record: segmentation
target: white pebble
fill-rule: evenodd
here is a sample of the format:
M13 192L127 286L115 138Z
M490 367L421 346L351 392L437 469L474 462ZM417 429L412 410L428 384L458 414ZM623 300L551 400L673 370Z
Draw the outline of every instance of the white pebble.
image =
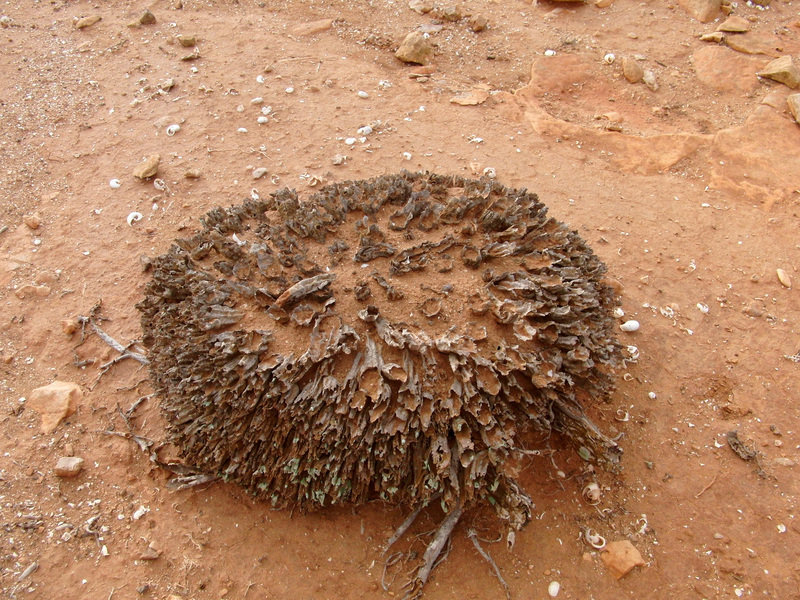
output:
M269 122L269 118L266 116L259 116L257 120L258 123L261 124L265 124Z
M264 101L265 100L261 97L256 97L251 100L251 104L262 104Z
M357 94L360 98L365 99L366 99L370 96L369 95L366 91L358 91Z
M242 105L238 105L236 109L238 113L239 112L244 112L244 106Z
M633 332L637 331L640 327L640 323L635 320L629 320L622 324L621 323L620 329L625 332Z
M654 400L657 398L657 394L656 393L651 391L651 392L648 393L648 397L652 400Z
M239 133L247 133L248 131L246 128L242 127L241 127L237 129L238 134Z
M266 107L262 107L261 111L263 115L268 116L272 111L272 107L270 106L264 106Z
M554 598L559 594L560 590L560 583L556 581L554 581L549 584L548 588L548 592L549 596Z
M292 87L287 87L285 90L285 91L287 94L291 94L294 93L295 89Z
M357 140L353 137L348 137L350 138L346 138L344 141L345 144L351 146L355 144Z
M256 79L258 83L262 83L262 85L265 81L265 79L263 75L258 75Z
M405 160L411 160L412 156L413 155L409 152L403 152L403 154L402 155Z
M111 179L109 182L110 187L114 189L117 189L121 187L121 184L120 180L115 178L116 179Z
M607 64L612 64L615 60L615 55L612 53L607 53L603 58L604 62Z
M551 56L555 56L556 54L555 50L549 49L544 52L544 55L549 57Z
M373 131L372 127L367 125L360 128L357 131L358 134L364 136L371 134Z
M146 513L150 512L149 508L148 508L144 506L140 506L133 514L132 516L133 520L138 520L142 518Z

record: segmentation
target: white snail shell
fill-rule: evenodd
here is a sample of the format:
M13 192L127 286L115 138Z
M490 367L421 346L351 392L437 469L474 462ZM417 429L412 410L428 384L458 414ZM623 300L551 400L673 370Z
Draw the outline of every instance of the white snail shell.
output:
M143 215L141 213L137 212L131 212L127 217L127 222L130 227L133 223L142 219Z
M180 125L176 124L172 124L166 128L166 134L169 136L173 136L178 132L182 129L181 128Z
M607 53L604 57L603 59L606 64L612 64L615 60L615 55L612 53Z
M637 331L640 327L640 323L635 320L630 320L620 325L620 329L625 332L633 332Z
M582 492L582 496L584 500L590 505L594 506L599 504L601 499L601 491L598 485L594 482L585 486Z
M109 182L110 187L114 189L117 189L121 187L121 184L120 180L115 178L116 179L111 179Z

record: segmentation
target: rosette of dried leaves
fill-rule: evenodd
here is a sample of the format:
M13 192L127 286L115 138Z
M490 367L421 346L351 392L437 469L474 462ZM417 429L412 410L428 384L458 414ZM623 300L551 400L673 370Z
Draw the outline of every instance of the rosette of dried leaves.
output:
M613 333L614 292L603 280L606 268L576 232L552 218L534 193L506 188L492 180L405 172L326 186L302 201L295 192L284 188L265 200L246 200L242 205L209 211L197 236L177 240L168 253L157 258L140 310L152 377L174 442L187 462L202 471L219 474L278 506L294 505L304 510L339 503L362 503L377 497L414 509L439 500L454 524L462 510L477 502L489 502L513 531L530 520L532 501L507 464L520 450L520 436L533 429L559 429L598 460L616 460L619 450L584 414L585 406L608 398L621 348Z

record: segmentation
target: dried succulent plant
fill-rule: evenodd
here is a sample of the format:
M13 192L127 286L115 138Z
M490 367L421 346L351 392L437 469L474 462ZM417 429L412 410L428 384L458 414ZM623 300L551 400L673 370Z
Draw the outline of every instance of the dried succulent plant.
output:
M520 436L533 429L559 429L599 461L616 461L620 450L584 415L584 407L608 398L621 348L613 333L615 296L603 279L606 268L576 232L552 218L534 193L506 188L492 180L405 172L326 186L302 202L294 191L282 189L267 200L250 200L228 209L216 208L203 218L203 230L192 238L177 240L169 252L157 258L140 310L153 381L174 442L187 462L204 472L219 474L278 506L295 505L304 510L339 503L362 503L376 497L414 509L439 499L446 513L458 515L475 502L488 501L513 531L530 520L532 502L507 463L521 451Z

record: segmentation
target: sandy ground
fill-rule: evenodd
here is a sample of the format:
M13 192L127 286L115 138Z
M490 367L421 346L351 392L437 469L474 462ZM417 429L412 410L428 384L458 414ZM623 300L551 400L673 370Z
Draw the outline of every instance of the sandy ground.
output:
M100 365L118 355L95 336L65 335L61 321L87 314L101 300L104 330L125 343L141 336L136 305L147 279L138 257L159 255L178 237L192 234L205 211L288 186L308 195L313 184L364 178L405 169L477 175L491 167L502 184L536 191L556 216L584 235L620 284L623 309L642 326L620 339L638 348L640 360L619 373L619 390L592 417L624 445L623 471L592 474L574 450L561 448L550 457L531 457L522 476L538 507L512 552L496 540L500 527L490 510L471 512L455 532L450 553L426 587L427 599L504 598L504 591L465 533L476 528L516 598L546 598L549 582L558 581L563 599L800 597L800 521L797 514L800 426L797 400L798 294L778 281L776 268L800 283L797 226L800 191L800 130L785 107L790 88L755 76L773 57L800 53L800 6L777 0L766 11L740 2L735 11L752 29L724 46L698 40L722 22L699 23L674 3L617 0L607 9L580 3L468 2L461 13L486 16L489 29L475 34L467 17L453 23L411 11L404 2L213 2L153 3L156 24L128 28L146 6L118 1L3 3L0 98L0 348L0 585L6 598L341 598L397 598L413 562L387 568L384 592L382 546L406 514L380 502L301 515L254 502L237 487L218 483L175 492L166 489L169 474L153 465L133 441L107 432L128 432L120 413L151 392L145 370L129 359L100 375ZM56 380L77 382L85 392L77 411L47 435L26 399L32 390ZM592 528L609 541L630 539L648 563L618 581L580 534ZM429 26L436 72L421 82L393 54L400 40L420 24ZM135 433L158 440L164 433L156 398L148 398L132 413ZM431 510L400 545L404 551L420 551L440 515ZM622 77L625 56L654 73L658 90ZM135 166L159 153L161 188L131 176ZM81 474L68 480L54 475L55 461L71 453L86 460ZM730 430L759 454L758 461L739 458L725 440ZM596 508L581 501L581 488L595 477L603 491ZM332 27L306 35L295 26L332 18ZM78 31L74 19L93 15L103 20ZM449 101L460 94L483 102L467 107ZM196 35L195 47L180 46L177 35ZM374 132L347 145L364 124ZM263 166L268 175L254 181L252 171ZM168 92L158 86L170 78L176 83ZM268 123L256 122L269 105ZM128 225L132 211L144 218Z

